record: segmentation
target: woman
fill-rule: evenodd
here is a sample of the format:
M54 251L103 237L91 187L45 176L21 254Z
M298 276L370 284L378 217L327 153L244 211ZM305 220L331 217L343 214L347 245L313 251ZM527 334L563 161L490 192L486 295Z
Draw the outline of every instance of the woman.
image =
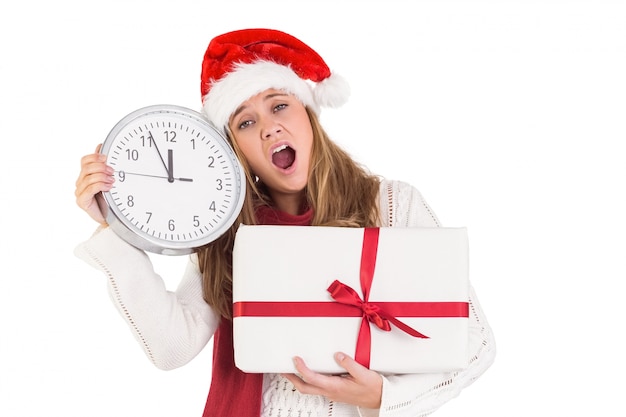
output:
M347 372L342 376L322 375L309 370L301 357L294 360L298 375L245 374L234 366L232 339L232 250L237 224L318 225L336 225L358 227L440 226L437 218L417 190L405 183L385 180L370 174L328 138L318 121L319 107L342 105L349 93L347 84L329 69L320 56L304 43L286 33L265 29L249 29L224 34L212 39L203 60L201 89L204 115L227 135L246 172L247 192L243 210L234 226L216 241L193 254L176 293L167 292L145 253L128 245L108 228L94 197L98 192L111 190L114 172L97 152L83 157L76 187L77 204L101 225L97 233L77 248L77 255L106 274L114 303L129 325L149 359L159 368L170 369L183 365L197 355L210 339L214 338L214 357L212 381L204 416L359 416L412 416L428 414L456 395L491 365L495 351L491 331L472 290L470 304L470 366L461 372L435 374L381 375L360 365L347 354L337 352L335 359Z

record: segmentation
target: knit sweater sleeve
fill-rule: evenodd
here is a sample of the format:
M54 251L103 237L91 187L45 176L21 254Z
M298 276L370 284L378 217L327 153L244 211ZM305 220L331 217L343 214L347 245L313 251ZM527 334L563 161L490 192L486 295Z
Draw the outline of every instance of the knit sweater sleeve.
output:
M203 299L201 277L196 256L192 255L176 291L167 291L164 281L154 270L151 262L146 253L128 244L120 238L108 227L96 232L91 238L76 247L75 255L103 273L106 277L110 297L118 311L126 322L150 361L160 369L174 369L187 363L197 355L208 342L218 325L219 319Z
M469 348L470 354L469 365L466 369L456 372L398 375L383 375L383 392L380 410L359 410L362 416L376 415L383 417L425 416L433 412L446 402L457 396L460 392L482 374L493 362L495 355L495 343L491 330L472 287L470 285ZM381 209L386 218L387 226L398 227L440 227L439 221L418 190L405 183L384 181L381 185Z

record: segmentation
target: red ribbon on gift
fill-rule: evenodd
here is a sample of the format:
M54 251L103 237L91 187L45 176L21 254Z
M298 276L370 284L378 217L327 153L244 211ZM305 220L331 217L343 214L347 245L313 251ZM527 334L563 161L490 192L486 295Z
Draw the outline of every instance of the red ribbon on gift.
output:
M371 348L371 333L369 323L373 323L383 331L390 331L392 324L413 337L424 338L429 338L396 318L399 317L469 317L469 304L465 302L369 302L369 295L373 279L377 255L379 228L365 228L363 241L360 270L360 281L363 298L352 288L336 279L327 289L331 295L337 302L276 302L268 301L252 302L246 301L233 303L233 317L362 317L361 324L357 340L355 360L369 369Z
M403 331L414 337L429 338L405 324L387 312L377 303L372 303L368 301L376 264L379 232L379 228L365 228L362 249L360 271L360 282L363 295L362 300L355 290L336 279L327 289L333 298L340 303L356 306L362 310L362 319L356 347L355 360L369 369L371 346L371 333L369 323L373 323L379 328L385 331L391 331L390 322Z

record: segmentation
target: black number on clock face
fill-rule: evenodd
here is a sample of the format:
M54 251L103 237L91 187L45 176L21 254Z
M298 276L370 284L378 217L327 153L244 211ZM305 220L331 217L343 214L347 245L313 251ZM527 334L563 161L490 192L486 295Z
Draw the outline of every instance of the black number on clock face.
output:
M128 160L137 161L139 158L139 154L138 150L134 149L126 149L126 152Z
M145 148L146 147L151 148L153 143L154 139L150 131L148 129L147 135L142 135L140 136L141 142L141 146Z
M176 142L176 132L174 131L164 131L165 138L165 142Z

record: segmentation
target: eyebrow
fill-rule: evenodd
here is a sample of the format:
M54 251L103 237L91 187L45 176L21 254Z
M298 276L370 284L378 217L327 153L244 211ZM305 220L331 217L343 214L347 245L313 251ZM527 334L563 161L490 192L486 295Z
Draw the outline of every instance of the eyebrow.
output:
M272 98L279 96L288 96L288 94L286 93L281 92L279 93L272 93L267 95L262 99L265 101ZM231 116L231 120L234 118L246 108L246 106L245 105L241 105L235 110Z

